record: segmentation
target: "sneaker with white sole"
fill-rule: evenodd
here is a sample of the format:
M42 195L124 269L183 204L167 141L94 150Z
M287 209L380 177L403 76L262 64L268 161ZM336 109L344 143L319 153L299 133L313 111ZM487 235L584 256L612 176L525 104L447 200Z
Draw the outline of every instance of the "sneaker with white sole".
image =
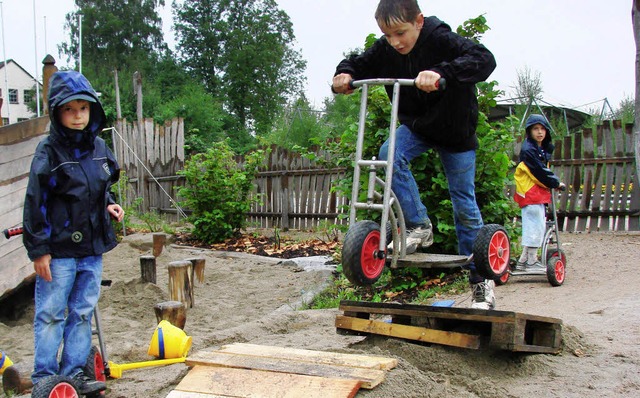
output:
M525 260L525 262L517 261L516 265L515 266L514 271L522 272L526 272L527 270L527 264Z
M433 243L433 233L431 221L427 221L427 223L411 228L407 228L406 254L411 254L416 252L418 248L425 248L431 246ZM387 247L389 251L393 251L393 242L391 241Z
M485 280L485 281L478 283L472 285L472 301L471 308L478 309L491 310L495 308L495 303L496 301L494 292L495 282L492 280Z
M536 263L530 264L526 263L526 271L529 272L544 272L546 271L546 267L539 261L534 262Z

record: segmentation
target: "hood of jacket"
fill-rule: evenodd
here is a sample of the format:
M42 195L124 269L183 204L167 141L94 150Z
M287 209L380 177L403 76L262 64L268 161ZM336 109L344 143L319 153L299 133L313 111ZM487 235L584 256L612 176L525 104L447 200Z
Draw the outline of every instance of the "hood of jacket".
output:
M535 142L531 136L531 128L536 124L540 124L545 128L547 133L545 137L542 142L542 148L552 153L553 149L551 134L551 127L547 119L543 115L537 114L531 114L528 118L525 124L526 138L531 141ZM548 150L551 149L551 151Z
M106 117L103 108L95 91L88 80L80 72L72 71L59 71L53 74L50 80L48 95L48 108L51 124L50 135L52 139L60 142L65 146L69 148L94 149L94 140L104 127L106 122ZM77 96L83 95L93 99L95 101L90 103L90 119L86 128L81 132L68 129L62 126L57 115L56 108L71 96ZM73 136L81 134L80 138Z

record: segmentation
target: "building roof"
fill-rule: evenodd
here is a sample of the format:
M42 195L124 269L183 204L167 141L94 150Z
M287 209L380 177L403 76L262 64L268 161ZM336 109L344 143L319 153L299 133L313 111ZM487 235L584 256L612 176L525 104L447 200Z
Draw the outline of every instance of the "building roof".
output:
M18 67L19 68L32 79L35 81L36 79L26 70L19 64L12 59L7 59L6 64L12 63ZM0 70L4 68L5 64L5 62L4 61L0 61ZM41 85L43 84L39 83L40 86L43 86Z
M541 110L548 119L555 119L566 120L569 129L579 128L584 124L591 115L587 113L574 109L546 104L532 103L530 109L530 113L540 113ZM501 120L515 113L515 108L524 106L520 103L507 101L507 102L500 103L490 110L489 121L494 121Z

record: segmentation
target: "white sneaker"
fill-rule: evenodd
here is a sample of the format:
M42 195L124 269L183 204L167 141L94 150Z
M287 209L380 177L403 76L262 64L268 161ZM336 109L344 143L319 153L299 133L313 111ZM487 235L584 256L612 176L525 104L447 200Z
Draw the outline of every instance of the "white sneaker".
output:
M491 310L495 308L495 303L496 301L494 292L495 282L492 280L485 280L485 281L478 283L472 285L472 301L471 308L476 309Z
M429 220L426 224L415 227L407 231L408 235L406 243L406 254L411 254L417 251L418 248L425 248L431 246L433 243L433 232L432 225Z

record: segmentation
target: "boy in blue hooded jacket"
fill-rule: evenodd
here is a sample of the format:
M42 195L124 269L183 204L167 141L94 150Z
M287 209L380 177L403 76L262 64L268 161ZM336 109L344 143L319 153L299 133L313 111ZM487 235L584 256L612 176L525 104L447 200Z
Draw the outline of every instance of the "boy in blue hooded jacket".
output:
M531 114L525 123L526 137L522 145L519 157L519 163L515 171L516 191L514 198L521 208L522 222L522 241L523 251L516 265L515 271L544 271L545 267L539 262L537 253L543 242L546 227L545 206L552 200L549 188L561 188L565 186L549 168L549 162L554 149L550 134L551 128L545 117L538 114Z
M117 204L110 188L119 179L119 167L112 153L98 134L103 130L106 121L104 111L92 86L82 74L74 71L60 71L52 75L48 95L50 134L39 143L32 161L24 206L23 223L24 230L23 241L29 257L33 261L36 274L34 327L35 363L31 378L35 385L47 376L60 375L71 377L81 395L91 394L107 389L104 382L93 380L84 374L83 369L91 350L91 318L99 298L102 270L102 254L114 248L118 243L110 219L122 221L124 210ZM63 346L60 361L56 355L61 345Z

